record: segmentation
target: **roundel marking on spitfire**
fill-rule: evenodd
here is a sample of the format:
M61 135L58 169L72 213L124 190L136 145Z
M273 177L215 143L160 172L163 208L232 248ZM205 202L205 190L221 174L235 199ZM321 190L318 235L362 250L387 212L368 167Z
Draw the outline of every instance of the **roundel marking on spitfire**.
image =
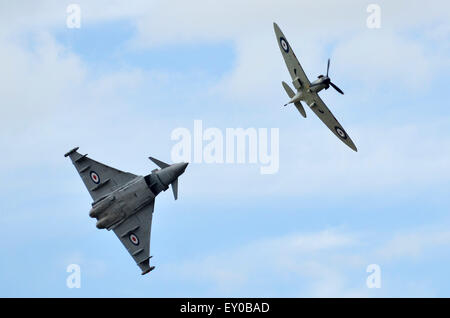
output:
M280 42L281 46L286 53L290 52L289 51L289 46L287 41L284 37L280 37Z
M99 184L100 182L100 178L98 174L94 171L91 171L90 173L90 177L92 181L96 184Z
M135 245L139 245L139 240L137 236L133 233L132 232L129 236L130 241Z
M341 128L337 126L336 125L335 129L338 135L343 139L347 139L347 135L345 131Z

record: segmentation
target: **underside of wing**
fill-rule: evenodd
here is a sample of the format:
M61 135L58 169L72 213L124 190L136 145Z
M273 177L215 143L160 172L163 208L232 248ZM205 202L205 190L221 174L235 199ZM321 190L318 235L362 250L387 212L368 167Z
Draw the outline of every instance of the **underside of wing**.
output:
M64 155L70 157L70 158L80 176L94 201L97 201L114 190L129 182L137 177L136 175L113 168L91 159L87 155L82 155L77 152L78 148L75 148Z
M113 228L113 231L120 240L141 270L142 270L142 276L155 268L150 266L150 242L152 218L154 207L154 200L152 203L126 219Z
M279 47L283 57L292 79L294 85L297 90L301 87L309 87L310 83L309 79L307 77L296 56L289 44L286 38L276 23L274 23L274 29Z
M343 142L353 150L356 151L358 150L350 137L331 112L322 100L317 94L314 93L305 98L307 103L313 111L328 128Z

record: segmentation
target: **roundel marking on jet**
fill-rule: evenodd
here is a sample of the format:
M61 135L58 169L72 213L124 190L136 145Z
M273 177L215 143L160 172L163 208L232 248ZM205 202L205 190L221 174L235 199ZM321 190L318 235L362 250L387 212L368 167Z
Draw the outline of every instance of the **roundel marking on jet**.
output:
M129 236L130 241L135 245L139 245L139 240L137 236L133 233L132 232Z
M286 53L290 52L289 51L289 46L285 38L284 37L280 37L280 42L281 46Z
M100 183L100 179L98 175L95 171L91 171L90 173L90 177L92 181L96 184L99 184Z
M347 136L345 131L341 128L337 126L336 125L335 129L337 133L341 138L346 139L347 139Z

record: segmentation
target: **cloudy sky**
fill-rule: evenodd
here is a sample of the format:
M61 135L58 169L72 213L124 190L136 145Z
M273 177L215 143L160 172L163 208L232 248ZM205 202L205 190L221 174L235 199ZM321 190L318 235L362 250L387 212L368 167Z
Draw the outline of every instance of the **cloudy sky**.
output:
M126 297L262 296L285 297L336 296L351 297L450 296L448 265L450 258L450 115L448 82L450 78L450 4L442 0L425 6L422 1L377 1L380 10L380 28L367 28L369 1L172 1L76 1L81 11L81 28L67 28L67 1L12 1L0 0L0 211L0 246L0 296L63 297L121 296ZM179 127L193 131L195 120L202 120L203 128L279 128L279 172L260 175L260 165L191 163L180 181L178 202L166 191L157 198L153 220L151 252L156 270L144 276L113 233L95 229L95 221L88 216L91 200L76 171L64 153L76 146L93 158L123 170L144 175L156 167L147 159L149 155L169 162L174 144L170 134ZM326 59L331 58L330 77L345 92L343 96L330 89L320 94L359 148L357 154L344 145L307 109L308 118L302 118L294 107L281 107L288 100L280 81L291 82L273 33L273 21L281 27L310 79L326 72ZM78 264L81 269L81 288L67 288L67 265ZM381 288L367 288L368 265L377 264L381 271Z

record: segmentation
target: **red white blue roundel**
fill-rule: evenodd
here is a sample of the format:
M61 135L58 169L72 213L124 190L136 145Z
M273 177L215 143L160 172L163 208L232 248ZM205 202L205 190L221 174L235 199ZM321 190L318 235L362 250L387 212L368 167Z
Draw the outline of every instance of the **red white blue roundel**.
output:
M92 181L96 184L100 183L100 179L98 174L94 171L91 171L90 173L90 177Z
M285 38L284 37L280 37L280 42L281 46L286 53L290 52L289 51L289 46Z
M138 245L139 244L139 240L137 236L133 233L132 232L129 236L130 241L135 245Z
M347 137L347 136L344 130L341 128L337 126L336 125L335 129L337 133L341 138L346 139Z

